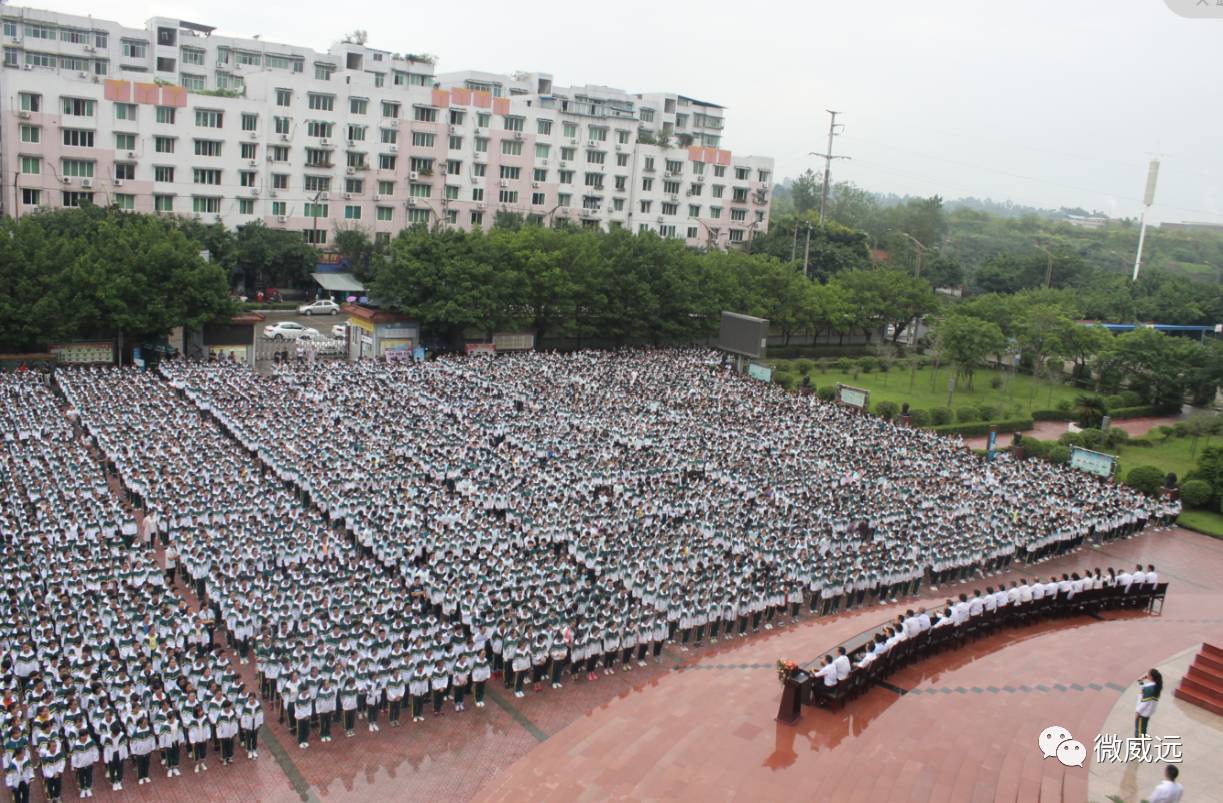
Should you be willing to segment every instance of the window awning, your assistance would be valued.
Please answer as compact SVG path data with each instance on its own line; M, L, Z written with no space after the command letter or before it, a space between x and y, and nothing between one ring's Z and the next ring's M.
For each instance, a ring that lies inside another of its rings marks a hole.
M365 288L352 273L317 273L312 273L312 278L325 290L332 292L363 292Z

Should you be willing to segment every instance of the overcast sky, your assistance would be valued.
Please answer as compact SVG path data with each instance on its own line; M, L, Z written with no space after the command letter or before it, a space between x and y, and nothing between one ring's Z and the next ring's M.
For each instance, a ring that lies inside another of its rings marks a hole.
M1116 215L1138 215L1148 161L1158 152L1163 162L1152 220L1223 220L1223 64L1223 20L1191 20L1176 16L1159 0L935 0L825 0L814 2L559 2L474 0L393 4L368 0L282 2L103 0L47 0L43 8L102 17L137 26L156 14L217 26L220 32L325 49L350 29L367 29L373 48L438 55L438 70L550 71L559 85L599 83L635 91L675 91L728 107L724 146L736 152L772 155L780 178L823 166L809 151L824 151L829 108L841 111L846 127L834 149L854 159L834 162L834 179L848 179L872 190L953 197L970 195L1045 207L1080 206Z

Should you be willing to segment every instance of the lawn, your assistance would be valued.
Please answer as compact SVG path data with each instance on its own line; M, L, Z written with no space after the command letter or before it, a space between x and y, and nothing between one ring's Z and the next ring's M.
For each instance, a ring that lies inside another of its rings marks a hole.
M1150 447L1127 445L1115 451L1120 460L1123 474L1136 466L1145 465L1155 466L1165 473L1170 472L1176 473L1179 480L1183 480L1186 475L1195 465L1202 452L1211 442L1218 446L1219 438L1211 439L1210 443L1204 437L1198 440L1196 453L1193 449L1193 437L1173 437L1163 442L1159 437L1141 439L1154 444Z
M1189 529L1223 539L1223 514L1205 510L1187 510L1178 517L1178 524Z
M816 361L810 372L811 383L818 388L842 383L871 390L871 406L880 401L891 401L899 405L907 401L913 409L931 409L948 406L948 381L954 374L954 368L940 367L936 372L933 367L920 368L913 372L898 368L886 373L875 371L856 375L837 371L830 365ZM1068 384L1052 383L1022 374L1013 375L993 369L980 369L974 374L973 389L967 389L960 380L952 396L951 407L990 405L998 411L997 417L1023 416L1033 409L1051 409L1060 401L1073 402L1083 391ZM771 364L780 371L789 366L792 373L801 376L795 364L801 360L771 360ZM1001 386L996 389L990 386L995 376L1001 380Z

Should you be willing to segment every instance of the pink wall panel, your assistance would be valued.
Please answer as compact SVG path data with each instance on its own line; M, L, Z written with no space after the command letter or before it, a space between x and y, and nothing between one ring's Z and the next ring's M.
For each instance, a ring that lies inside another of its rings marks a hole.
M107 79L104 83L104 96L106 100L121 102L130 102L131 98L131 83L127 81L115 79Z
M474 106L484 108L489 108L492 104L492 96L490 92L473 91L472 96L472 101Z
M458 105L471 105L471 90L464 88L454 88L450 90L452 102Z
M432 105L444 108L448 107L450 104L450 93L445 90L434 89L432 92Z
M135 94L136 102L146 104L158 104L160 97L160 86L154 83L135 83Z

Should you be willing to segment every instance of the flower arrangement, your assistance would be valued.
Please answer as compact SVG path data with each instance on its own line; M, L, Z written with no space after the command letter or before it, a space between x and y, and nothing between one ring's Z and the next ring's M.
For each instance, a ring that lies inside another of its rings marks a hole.
M785 684L798 670L798 666L796 662L779 659L776 663L777 674L780 683Z

